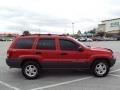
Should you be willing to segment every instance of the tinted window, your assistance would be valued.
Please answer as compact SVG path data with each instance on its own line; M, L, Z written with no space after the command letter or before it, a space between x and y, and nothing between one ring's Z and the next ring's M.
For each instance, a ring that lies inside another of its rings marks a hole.
M19 49L31 49L34 41L34 38L20 38L22 39L18 39L14 48Z
M80 45L78 45L75 43L71 41L63 39L60 39L60 46L61 50L68 50L77 51L79 46Z
M55 39L44 38L40 38L42 39L39 39L37 47L37 49L44 50L55 50L56 48L55 43Z

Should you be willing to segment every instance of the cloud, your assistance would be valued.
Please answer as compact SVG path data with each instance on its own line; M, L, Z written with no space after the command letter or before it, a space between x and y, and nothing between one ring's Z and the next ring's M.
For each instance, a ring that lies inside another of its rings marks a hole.
M10 31L17 32L22 32L22 31L27 29L31 31L33 31L40 32L38 31L45 32L54 32L63 33L65 29L66 30L67 30L69 34L72 30L72 22L76 23L75 24L75 30L77 33L77 30L82 30L83 33L85 30L89 30L97 25L101 21L105 19L109 19L119 17L120 15L119 11L120 9L120 0L58 0L60 1L54 0L5 0L0 2L0 24L1 24L0 28L4 28L6 30L0 32L6 32Z
M15 23L13 24L8 24L10 25L6 24L4 26L9 30L11 30L16 31L14 30L18 31L16 30L20 31L27 30L36 31L40 31L40 29L44 31L45 31L44 28L46 27L62 28L66 27L67 28L70 26L67 24L71 23L71 21L63 18L59 18L47 15L34 13L32 12L30 12L26 10L12 8L8 8L0 7L0 20L4 20L4 22L8 23L6 22ZM47 28L46 32L50 30Z
M115 18L120 18L120 14L119 10L113 10L115 11L111 11L110 14L113 20L114 17Z
M107 0L110 5L113 6L119 6L120 4L120 0Z

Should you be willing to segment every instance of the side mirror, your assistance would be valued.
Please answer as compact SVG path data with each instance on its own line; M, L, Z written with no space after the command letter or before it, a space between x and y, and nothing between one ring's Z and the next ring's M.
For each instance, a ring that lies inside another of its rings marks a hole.
M83 51L84 50L81 46L80 48L79 46L78 51Z

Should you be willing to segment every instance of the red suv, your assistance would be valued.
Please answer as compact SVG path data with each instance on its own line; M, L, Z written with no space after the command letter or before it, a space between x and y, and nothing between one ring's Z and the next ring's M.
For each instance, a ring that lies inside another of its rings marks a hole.
M67 36L57 35L53 35L50 34L46 35L37 35L21 36L16 38L11 45L7 52L7 57L6 62L9 67L14 68L21 68L22 70L22 72L25 78L29 79L33 79L38 78L38 77L40 73L41 69L86 69L90 71L93 75L99 77L103 77L107 75L110 69L115 63L115 58L114 58L112 50L109 49L97 48L88 47L83 44L75 39L71 37Z

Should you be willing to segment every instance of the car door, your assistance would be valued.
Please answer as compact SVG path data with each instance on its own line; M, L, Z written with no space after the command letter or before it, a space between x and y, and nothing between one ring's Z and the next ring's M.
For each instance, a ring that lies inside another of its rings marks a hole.
M84 68L84 63L86 62L85 58L85 54L87 54L85 50L83 50L79 51L80 46L82 48L84 48L77 43L72 40L68 39L59 39L60 51L59 60L59 64L61 67L62 68L70 69L68 68L72 69L79 68Z
M57 48L56 43L56 39L54 38L39 38L38 43L36 49L36 54L40 56L41 58L40 62L43 68L48 68L46 69L55 68L57 66L58 58Z

